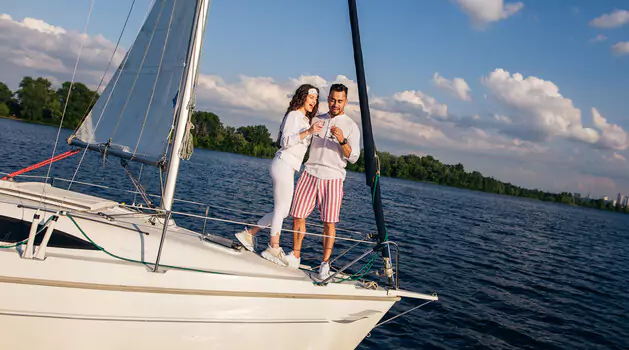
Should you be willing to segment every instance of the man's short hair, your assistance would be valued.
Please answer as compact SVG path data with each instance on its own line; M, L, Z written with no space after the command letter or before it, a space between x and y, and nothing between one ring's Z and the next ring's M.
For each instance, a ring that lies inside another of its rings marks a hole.
M345 92L346 97L348 94L348 89L344 84L338 83L334 83L336 84L332 84L330 87L329 93L332 94L332 92Z

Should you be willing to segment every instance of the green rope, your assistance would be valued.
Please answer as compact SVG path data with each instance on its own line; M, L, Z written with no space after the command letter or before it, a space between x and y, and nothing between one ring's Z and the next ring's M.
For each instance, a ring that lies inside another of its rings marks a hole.
M127 258L119 256L108 251L104 248L95 243L83 230L74 219L71 214L67 213L66 215L73 223L85 238L93 245L99 250L114 258L122 260L128 262L141 264L147 267L151 268L155 264ZM159 265L166 268L176 269L186 271L207 273L214 274L225 274L219 272L209 271L198 269L162 264Z
M379 178L380 176L377 172L374 179L374 184L372 192L372 206L374 205L375 201L376 187L377 187L379 183Z
M355 281L360 279L370 271L378 256L377 254L374 254L370 260L357 272L353 274L346 278L342 279L338 281L334 281L333 283L341 283L346 281L351 280ZM315 282L316 285L319 282Z
M23 240L9 245L0 245L0 249L10 249L15 248L26 243L29 239L27 238ZM44 223L43 226L45 226L35 233L35 237L46 229L46 226L48 223L53 217L54 216L50 216Z

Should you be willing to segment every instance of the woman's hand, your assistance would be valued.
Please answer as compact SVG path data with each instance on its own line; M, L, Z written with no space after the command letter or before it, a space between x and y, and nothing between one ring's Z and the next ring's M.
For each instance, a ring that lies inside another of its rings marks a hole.
M312 134L317 133L321 131L324 123L319 121L312 124L310 128L308 129L311 135Z

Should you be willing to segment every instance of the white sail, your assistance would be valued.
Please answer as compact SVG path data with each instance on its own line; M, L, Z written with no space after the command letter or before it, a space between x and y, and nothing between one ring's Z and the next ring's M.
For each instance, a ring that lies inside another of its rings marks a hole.
M113 155L153 165L157 165L164 161L176 111L188 53L191 42L197 1L187 0L157 0L133 45L92 110L74 134L69 138L69 143L94 150L103 151Z

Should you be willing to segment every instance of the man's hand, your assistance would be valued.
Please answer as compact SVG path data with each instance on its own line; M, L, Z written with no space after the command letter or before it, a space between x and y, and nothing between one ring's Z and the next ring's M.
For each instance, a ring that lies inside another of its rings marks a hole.
M332 134L333 134L339 143L342 143L345 138L341 129L337 127L333 126L331 129ZM352 149L348 142L346 143L341 146L345 157L349 157L351 153Z
M339 128L335 126L332 126L331 129L332 135L335 136L335 137L340 144L345 138L342 130Z

